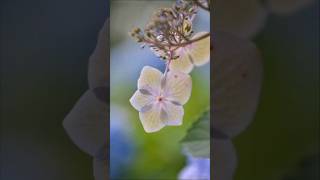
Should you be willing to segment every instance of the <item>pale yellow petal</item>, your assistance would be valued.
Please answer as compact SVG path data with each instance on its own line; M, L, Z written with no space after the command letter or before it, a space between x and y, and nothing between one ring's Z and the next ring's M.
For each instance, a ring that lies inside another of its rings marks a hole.
M160 83L162 75L162 73L157 69L149 66L145 66L142 70L140 76L138 80L138 89L146 89L150 91L151 92L158 91L160 88Z
M189 99L191 95L192 85L192 81L190 75L187 74L182 72L172 70L168 72L165 82L163 92L165 97L169 99L182 105L186 103Z
M134 94L130 99L130 102L133 107L137 110L139 111L145 106L149 104L153 101L155 100L153 96L149 94L143 93L142 94L141 90L137 90Z
M186 73L190 73L192 71L193 67L193 65L191 61L188 53L187 53L185 48L180 48L178 51L179 56L180 57L172 61L170 65L170 69L173 70L180 71Z
M155 105L148 111L144 112L139 112L139 116L144 129L147 133L150 133L158 131L164 127L165 125L160 118L160 112L161 110L159 106Z
M166 102L168 103L165 103L163 108L160 113L161 120L167 125L174 126L178 126L182 125L183 120L184 110L182 106L181 105L177 105L171 102Z
M195 42L188 46L189 56L190 54L193 64L194 64L198 66L204 65L210 61L210 36ZM206 32L201 32L197 33L192 39L195 39L204 35L208 33Z

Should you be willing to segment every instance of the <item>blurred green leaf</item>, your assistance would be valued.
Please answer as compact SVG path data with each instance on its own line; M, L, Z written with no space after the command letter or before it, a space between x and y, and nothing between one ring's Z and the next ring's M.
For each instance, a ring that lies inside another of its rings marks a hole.
M183 146L188 153L195 157L202 157L209 158L210 154L210 115L209 110L206 110L187 132L187 134L182 141Z

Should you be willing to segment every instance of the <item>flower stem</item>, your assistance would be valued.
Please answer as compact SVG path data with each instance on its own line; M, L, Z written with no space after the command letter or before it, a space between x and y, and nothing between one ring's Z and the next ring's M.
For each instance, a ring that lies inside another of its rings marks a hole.
M207 33L197 38L189 40L189 41L176 44L173 44L170 46L178 48L180 47L183 47L195 42L199 41L211 35L209 34L211 33ZM164 48L164 47L168 46L168 44L164 44L153 41L146 39L144 39L144 42L150 44L156 45L156 46Z
M170 55L166 64L165 72L164 73L164 78L166 78L166 76L169 70L170 70L170 66L172 59L173 51L168 52L170 53Z
M210 8L209 3L208 1L208 7L205 6L197 0L194 0L194 3L201 8L205 10L210 12L210 9L209 6Z
M211 33L207 33L197 38L189 40L189 41L177 44L175 44L172 46L179 47L183 47L195 42L199 41L211 35L209 34Z

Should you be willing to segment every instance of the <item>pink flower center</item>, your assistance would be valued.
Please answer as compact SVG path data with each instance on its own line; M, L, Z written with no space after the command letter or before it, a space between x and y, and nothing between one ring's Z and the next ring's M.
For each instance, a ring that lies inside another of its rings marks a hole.
M164 98L162 96L158 96L157 99L158 102L162 102Z

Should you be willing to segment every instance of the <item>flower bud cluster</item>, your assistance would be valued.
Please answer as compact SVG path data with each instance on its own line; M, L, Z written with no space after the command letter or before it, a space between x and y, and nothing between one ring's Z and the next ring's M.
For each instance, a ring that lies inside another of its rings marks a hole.
M139 28L134 28L129 34L138 42L143 44L142 46L148 45L153 52L159 57L165 60L174 59L178 57L173 50L183 42L189 41L192 34L192 22L197 12L197 5L191 1L184 0L180 0L170 8L162 8L155 12L145 27L143 31Z
M210 34L207 32L198 32L193 35L192 26L192 22L197 12L198 7L202 7L194 1L180 0L170 8L162 8L155 12L143 30L139 28L134 28L129 34L144 46L147 45L157 56L166 61L166 67L163 73L154 67L146 66L141 71L137 84L137 90L130 99L131 104L139 113L139 117L146 132L157 132L165 126L178 126L182 124L184 112L183 105L189 100L192 89L192 80L189 74L195 66L200 66L210 62Z

